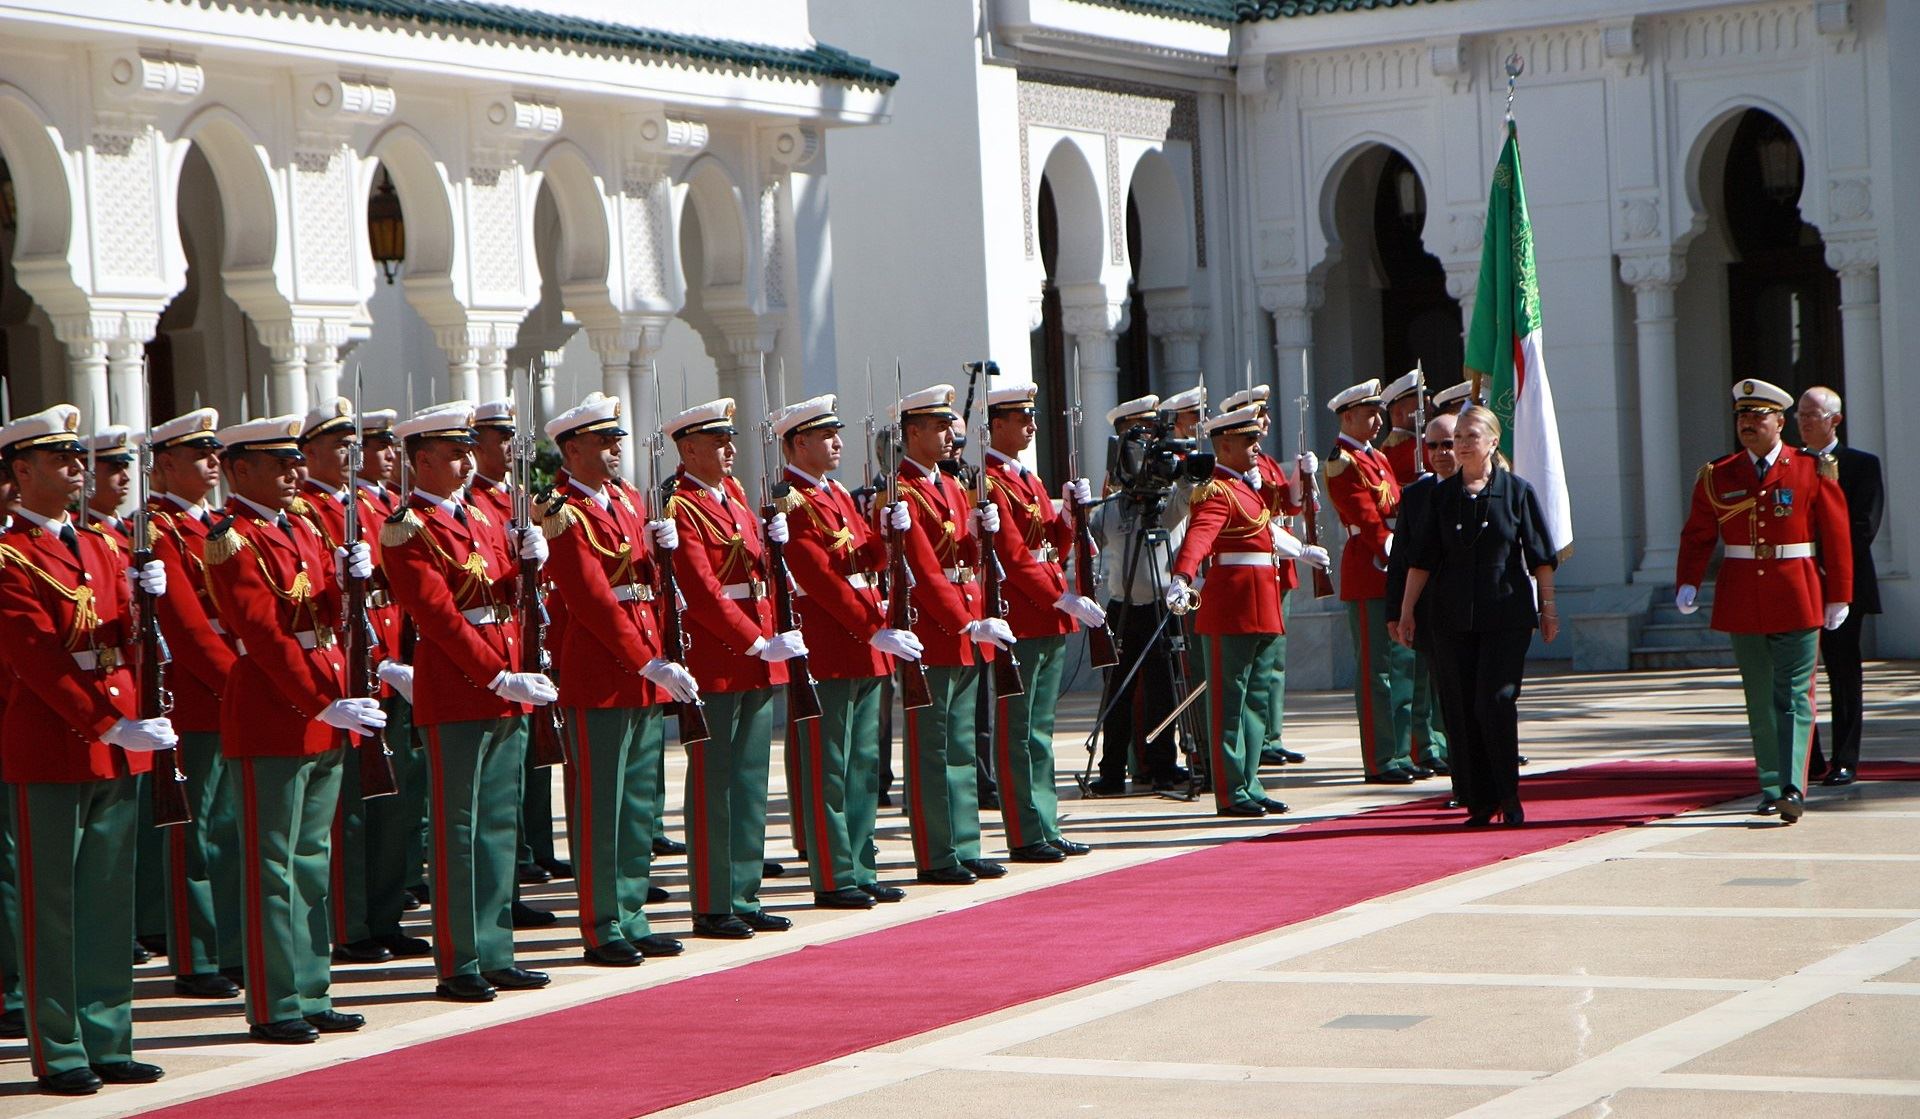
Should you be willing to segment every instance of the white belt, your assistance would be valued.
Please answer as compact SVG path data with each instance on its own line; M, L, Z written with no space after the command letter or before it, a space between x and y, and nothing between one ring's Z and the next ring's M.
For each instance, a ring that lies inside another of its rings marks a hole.
M489 605L463 610L462 615L467 621L475 625L482 625L504 623L510 620L511 614L510 608L504 606Z
M392 604L388 591L380 589L370 589L367 593L365 605L370 609L383 609Z
M1724 554L1726 559L1758 560L1812 558L1817 554L1816 546L1810 542L1774 545L1770 544L1748 545L1724 545Z
M97 669L112 671L125 663L121 650L113 648L98 650L78 650L71 652L75 662L83 671L93 671Z
M722 587L721 592L723 597L733 600L751 600L756 601L766 596L767 591L766 584L761 580L753 580L746 583L729 584Z
M1224 553L1211 556L1211 563L1222 566L1273 567L1275 557L1270 553Z
M957 584L967 584L973 582L976 576L975 568L968 566L943 568L943 574L948 581Z
M1030 549L1030 553L1036 560L1046 563L1052 564L1060 562L1060 554L1057 548L1051 544L1044 544L1037 548Z
M331 647L335 636L330 628L320 631L298 631L291 635L303 650ZM244 640L236 640L235 647L238 655L247 655L247 649Z
M854 590L865 590L875 586L875 582L866 572L857 572L846 576L846 581ZM806 592L796 583L793 588L793 593L796 598L806 597Z
M645 603L654 601L654 589L651 585L638 583L630 583L612 587L613 598L618 602L630 602L637 601Z

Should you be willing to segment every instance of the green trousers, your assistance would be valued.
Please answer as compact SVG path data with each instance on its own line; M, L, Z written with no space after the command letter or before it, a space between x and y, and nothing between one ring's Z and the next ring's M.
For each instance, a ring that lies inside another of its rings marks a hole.
M554 834L555 817L552 800L552 785L550 767L534 766L530 749L524 764L522 799L520 809L520 841L517 858L517 868L529 870L536 866L557 861Z
M1262 748L1278 751L1283 748L1286 666L1286 639L1283 633L1257 671L1267 680L1267 701L1264 713L1266 722L1266 740ZM1281 601L1283 624L1289 615L1290 596L1283 594Z
M4 999L3 1009L10 1012L23 1007L20 941L21 925L18 858L14 838L12 821L16 790L13 785L0 783L0 993Z
M1351 634L1357 659L1354 690L1364 768L1369 777L1393 770L1411 771L1413 668L1413 652L1387 636L1384 599L1367 599L1347 603Z
M192 820L184 825L162 829L169 896L167 940L169 962L176 976L203 975L244 966L244 949L241 850L236 804L226 779L228 763L220 751L217 732L183 732L176 757L187 778L186 793Z
M619 940L635 941L651 933L643 908L650 882L652 836L657 833L664 793L659 762L665 747L664 706L567 710L568 831L579 904L579 927L586 946L597 947ZM537 769L539 780L549 780L548 772Z
M1015 697L1000 697L994 748L1002 818L1010 849L1063 838L1059 826L1053 739L1064 657L1064 636L1017 640L1014 649L1025 675L1025 693Z
M245 997L247 1021L254 1025L293 1020L329 1009L331 930L326 907L332 828L340 787L344 750L300 757L246 757L229 760L228 781L240 809L245 945Z
M790 791L797 845L807 851L810 879L815 893L877 883L877 869L872 846L877 808L879 752L879 709L883 677L816 682L822 712L821 718L787 726L789 746L797 779Z
M1185 690L1190 695L1200 682L1210 679L1209 660L1209 638L1194 632L1188 623L1187 634L1187 651L1188 677ZM1204 757L1214 736L1210 721L1211 703L1204 697L1193 701L1183 719L1183 724L1194 727L1199 737L1192 745L1196 755ZM1170 625L1182 623L1176 618ZM1158 721L1150 716L1149 723Z
M982 669L978 665L962 667L931 666L926 669L932 705L907 712L904 773L916 867L922 871L946 869L980 857L979 795L975 761L975 711Z
M20 924L19 939L31 1064L35 1075L51 1075L88 1066L129 1061L132 1054L132 971L129 952L134 920L127 900L133 892L134 832L138 819L136 779L125 777L112 780L14 785L13 838L19 859Z
M1217 812L1236 804L1257 803L1267 796L1259 777L1259 753L1266 740L1265 713L1267 705L1266 681L1259 676L1259 666L1281 634L1231 634L1203 636L1207 645L1209 726L1212 732L1209 757L1212 786Z
M1814 722L1813 689L1819 629L1770 634L1730 634L1732 647L1741 676L1754 755L1763 796L1779 798L1788 787L1804 791Z
M432 896L435 959L440 979L509 968L515 964L511 910L514 892L528 728L525 716L439 724L423 728L429 783L429 874Z
M152 806L151 775L140 775L134 778L136 784L135 797L138 815L133 835L135 847L134 882L135 935L139 937L165 937L169 927L169 887L165 857L166 839L163 829L155 827Z
M757 912L765 854L767 788L770 759L773 687L704 695L710 739L688 746L685 804L692 910L697 915L719 915Z
M335 821L331 903L335 943L355 943L369 939L400 936L407 887L419 874L407 861L408 832L417 828L424 812L425 783L414 753L410 706L396 696L383 703L390 717L385 731L397 793L371 800L364 799L361 778L362 759L359 746L344 759L341 792Z
M1429 658L1425 653L1416 651L1413 659L1411 701L1411 747L1413 759L1421 764L1448 763L1448 741L1442 716L1440 695Z

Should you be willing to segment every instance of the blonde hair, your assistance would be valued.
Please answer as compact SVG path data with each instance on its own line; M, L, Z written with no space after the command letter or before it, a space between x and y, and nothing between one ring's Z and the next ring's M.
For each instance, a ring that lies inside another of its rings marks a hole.
M1503 436L1503 426L1496 413L1486 406L1479 404L1471 404L1461 410L1456 421L1456 429L1470 423L1476 426L1492 445L1492 461L1498 468L1511 471L1511 465L1498 448Z

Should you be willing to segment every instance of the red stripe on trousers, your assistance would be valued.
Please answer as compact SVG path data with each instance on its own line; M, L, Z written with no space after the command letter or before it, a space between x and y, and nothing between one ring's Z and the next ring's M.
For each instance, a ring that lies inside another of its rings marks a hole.
M810 845L810 863L819 869L821 885L825 892L831 892L838 888L826 817L824 749L820 726L822 719L816 718L807 721L801 728L806 737L809 766L803 776L806 794L811 808L812 833Z
M1025 782L1013 767L1008 717L1009 700L996 697L995 747L997 766L997 776L1003 783L1010 779L1014 786L1011 807L1007 796L1001 796L1001 814L1010 847L1026 846L1027 841L1021 826L1021 807L1026 801L1028 793Z
M451 976L454 956L453 937L450 924L449 904L451 900L447 892L447 851L445 838L447 826L443 755L438 725L427 728L431 811L430 841L433 846L431 862L433 903L434 949L437 970L443 979Z
M910 831L917 869L924 870L932 869L928 861L928 845L925 830L928 824L924 809L921 783L918 777L919 759L919 719L916 712L909 710L906 714L906 758L905 773L907 793L912 812Z
M579 900L579 923L583 940L590 947L599 947L600 943L594 930L596 909L594 902L594 838L592 808L592 772L589 760L590 744L584 709L574 709L569 715L576 734L576 750L570 769L574 777L575 811L575 834L585 840L572 852Z
M1212 784L1217 810L1225 808L1231 802L1230 795L1224 786L1225 753L1224 749L1225 725L1223 691L1224 691L1220 641L1218 636L1208 636L1209 658L1208 657L1210 702L1212 717L1210 752L1213 767Z
M267 975L261 881L264 865L264 854L259 848L259 813L253 759L241 758L243 833L243 850L248 851L245 899L246 992L249 1007L257 1024L267 1023Z
M35 927L36 915L31 829L26 785L17 785L15 789L16 851L22 934L21 945L23 994L32 1068L36 1075L47 1075L49 1071L44 1056L40 1031L37 1027L37 1003L38 995Z
M333 934L335 943L343 942L348 926L346 904L346 857L345 830L346 802L343 796L336 801L336 810L331 828L332 842L329 863L329 875L332 895L330 899L333 918Z
M1362 602L1355 605L1360 614L1358 630L1360 644L1359 661L1359 678L1361 682L1359 690L1363 771L1369 775L1376 775L1375 762L1372 755L1375 722L1371 701L1375 678L1372 667L1370 651L1370 619L1367 615L1366 603Z
M693 891L693 913L698 914L714 914L723 912L712 907L712 886L709 869L705 864L710 857L710 837L706 834L705 783L702 769L706 744L702 743L689 748L689 775L691 786L685 810L687 818L687 836L689 844L689 883Z

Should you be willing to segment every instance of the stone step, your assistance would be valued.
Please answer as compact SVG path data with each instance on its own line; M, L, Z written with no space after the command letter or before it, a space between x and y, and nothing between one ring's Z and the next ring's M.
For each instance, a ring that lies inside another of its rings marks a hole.
M1684 623L1669 624L1663 623L1647 624L1641 631L1639 648L1679 649L1702 648L1730 648L1730 642L1726 634L1711 629L1703 622L1691 620Z
M1651 625L1678 625L1693 624L1706 625L1711 616L1713 600L1709 597L1698 601L1699 610L1691 615L1682 614L1670 601L1653 606L1648 617Z
M1655 670L1701 668L1733 668L1735 663L1731 647L1709 647L1679 648L1636 646L1631 653L1632 667L1637 670Z

